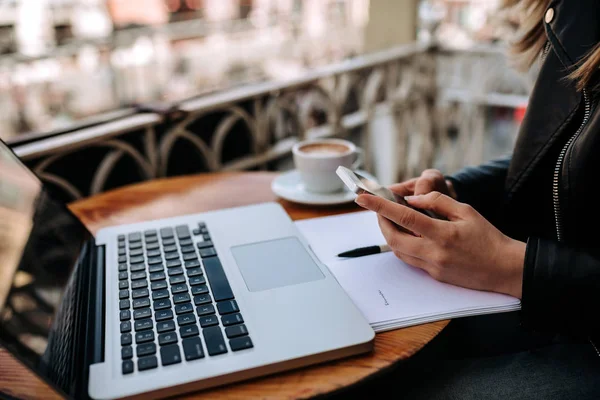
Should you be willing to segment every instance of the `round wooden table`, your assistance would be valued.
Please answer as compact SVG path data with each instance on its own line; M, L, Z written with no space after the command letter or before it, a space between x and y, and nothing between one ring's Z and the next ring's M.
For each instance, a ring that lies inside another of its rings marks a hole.
M69 206L92 232L107 226L200 212L277 200L294 220L359 211L359 207L352 203L344 206L326 207L303 206L278 199L269 188L276 174L265 172L205 174L151 181L122 188L73 203ZM376 334L374 352L362 355L239 383L187 395L186 399L234 399L256 397L263 399L272 398L306 398L334 391L355 383L390 366L397 361L408 358L430 341L447 325L449 321L442 321ZM0 391L21 398L58 398L54 391L14 359L4 350L0 348Z

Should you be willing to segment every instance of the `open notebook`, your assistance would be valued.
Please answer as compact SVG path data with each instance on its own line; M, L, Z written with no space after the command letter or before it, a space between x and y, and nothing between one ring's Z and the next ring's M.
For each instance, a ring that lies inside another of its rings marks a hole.
M368 211L356 213L297 221L297 226L305 236L317 256L326 264L337 279L369 321L375 331L378 332L435 321L474 315L512 311L520 309L520 299L502 294L473 290L439 282L429 276L426 272L406 264L394 256L391 252L356 258L339 259L336 255L344 251L358 247L383 244L385 241L379 229L375 213Z

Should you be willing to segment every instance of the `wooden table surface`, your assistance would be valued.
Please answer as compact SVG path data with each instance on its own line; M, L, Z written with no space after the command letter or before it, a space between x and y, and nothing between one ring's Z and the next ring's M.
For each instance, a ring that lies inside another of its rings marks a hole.
M69 205L92 232L107 226L220 209L269 201L278 201L294 220L352 212L361 210L353 203L342 206L317 207L300 205L277 199L269 187L276 174L266 172L245 172L197 175L159 180L134 185L108 192ZM235 399L257 397L262 399L281 398L305 398L329 392L352 384L414 354L438 334L450 321L437 322L377 334L373 353L353 357L218 388L188 395L186 399ZM54 399L59 397L56 393L4 350L0 348L0 391L24 399Z

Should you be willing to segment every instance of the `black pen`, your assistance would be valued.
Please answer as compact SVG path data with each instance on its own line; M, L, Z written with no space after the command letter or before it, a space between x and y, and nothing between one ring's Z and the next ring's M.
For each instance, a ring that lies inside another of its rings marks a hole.
M339 257L358 257L375 254L392 251L388 245L377 245L375 246L370 246L358 248L351 250L343 252L337 255Z

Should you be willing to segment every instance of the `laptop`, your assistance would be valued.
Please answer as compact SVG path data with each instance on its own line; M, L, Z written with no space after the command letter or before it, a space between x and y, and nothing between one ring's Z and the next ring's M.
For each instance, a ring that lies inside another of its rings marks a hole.
M221 385L370 351L374 342L374 331L326 267L316 256L283 209L275 202L105 228L92 235L76 217L18 159L4 143L0 142L0 344L67 398L109 399L134 397L157 398Z

